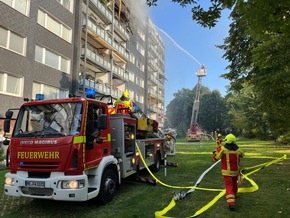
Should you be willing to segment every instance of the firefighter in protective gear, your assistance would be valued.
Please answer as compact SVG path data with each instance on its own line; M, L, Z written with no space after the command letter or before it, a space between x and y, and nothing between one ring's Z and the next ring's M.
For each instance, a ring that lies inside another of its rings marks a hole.
M240 149L236 143L236 137L232 134L228 134L225 138L224 142L225 144L217 148L213 155L213 159L216 161L220 159L221 159L221 166L222 176L224 177L224 181L226 192L226 199L230 210L234 210L235 208L235 200L238 189L238 186L237 181L238 183L239 168L240 158L244 156L244 152Z
M219 133L217 139L216 137L216 141L217 147L218 147L222 145L222 140L223 142L222 137L221 133L220 135Z
M115 109L116 113L119 113L128 114L132 112L133 107L129 97L129 93L126 89L124 92L123 90L122 96L118 99L116 100L115 105Z

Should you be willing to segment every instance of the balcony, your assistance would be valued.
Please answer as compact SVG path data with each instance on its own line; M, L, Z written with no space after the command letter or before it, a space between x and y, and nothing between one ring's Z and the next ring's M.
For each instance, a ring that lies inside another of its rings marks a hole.
M113 15L112 11L107 8L104 4L99 1L101 0L90 0L89 2L89 6L103 21L107 24L111 24L113 20Z
M151 74L149 77L149 81L155 83L153 84L158 85L159 83L159 82L156 76L155 76Z
M158 71L158 67L156 61L155 60L157 59L149 58L149 66L152 68L154 72Z
M123 79L125 79L125 71L122 67L121 69L118 65L113 65L113 66L112 70L115 75L119 75L117 76Z
M86 55L87 60L91 62L101 68L105 71L109 72L111 68L111 63L103 58L103 57L88 48L85 51L85 48L82 48L81 53L82 57L84 57Z
M114 26L116 33L123 39L121 40L128 41L129 39L129 34L127 30L122 25L121 26L119 22L115 22Z

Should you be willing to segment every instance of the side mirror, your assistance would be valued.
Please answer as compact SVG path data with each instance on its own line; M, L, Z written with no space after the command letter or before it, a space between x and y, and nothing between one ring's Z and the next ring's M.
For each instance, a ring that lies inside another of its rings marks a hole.
M102 114L98 116L98 120L97 129L103 130L107 128L107 114Z
M11 119L13 115L13 111L9 110L5 113L6 120L7 119Z
M13 111L8 110L5 114L5 118L6 117L4 121L4 132L7 133L5 132L10 132L10 125L11 119L13 115Z
M11 121L10 123L11 120L6 118L4 121L4 132L7 133L5 132L9 133L10 131L10 125Z

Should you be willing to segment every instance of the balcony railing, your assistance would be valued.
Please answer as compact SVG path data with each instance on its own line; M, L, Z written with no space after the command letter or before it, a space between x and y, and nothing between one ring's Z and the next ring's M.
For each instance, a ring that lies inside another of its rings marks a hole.
M86 53L86 57L88 58L95 63L99 65L108 71L110 71L111 64L110 62L106 60L98 54L92 51L88 48L87 47ZM84 57L85 53L85 48L82 48L82 54Z
M112 12L105 7L99 0L91 0L91 1L98 9L107 20L111 23L112 23L113 17Z

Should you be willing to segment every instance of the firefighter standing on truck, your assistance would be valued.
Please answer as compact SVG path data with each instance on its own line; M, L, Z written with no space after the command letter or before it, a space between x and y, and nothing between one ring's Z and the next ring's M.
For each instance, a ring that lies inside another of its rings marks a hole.
M228 134L225 138L224 142L226 142L224 146L222 145L216 149L216 150L213 155L213 159L216 161L220 159L221 159L221 166L222 174L224 178L225 187L226 191L226 199L230 210L234 210L235 208L235 202L236 196L238 189L238 184L239 166L240 158L244 156L244 152L240 149L236 143L236 137L232 134Z
M122 96L120 98L116 100L115 105L115 112L117 113L121 113L128 114L133 111L131 110L133 109L132 104L129 97L129 93L127 90L123 91Z

